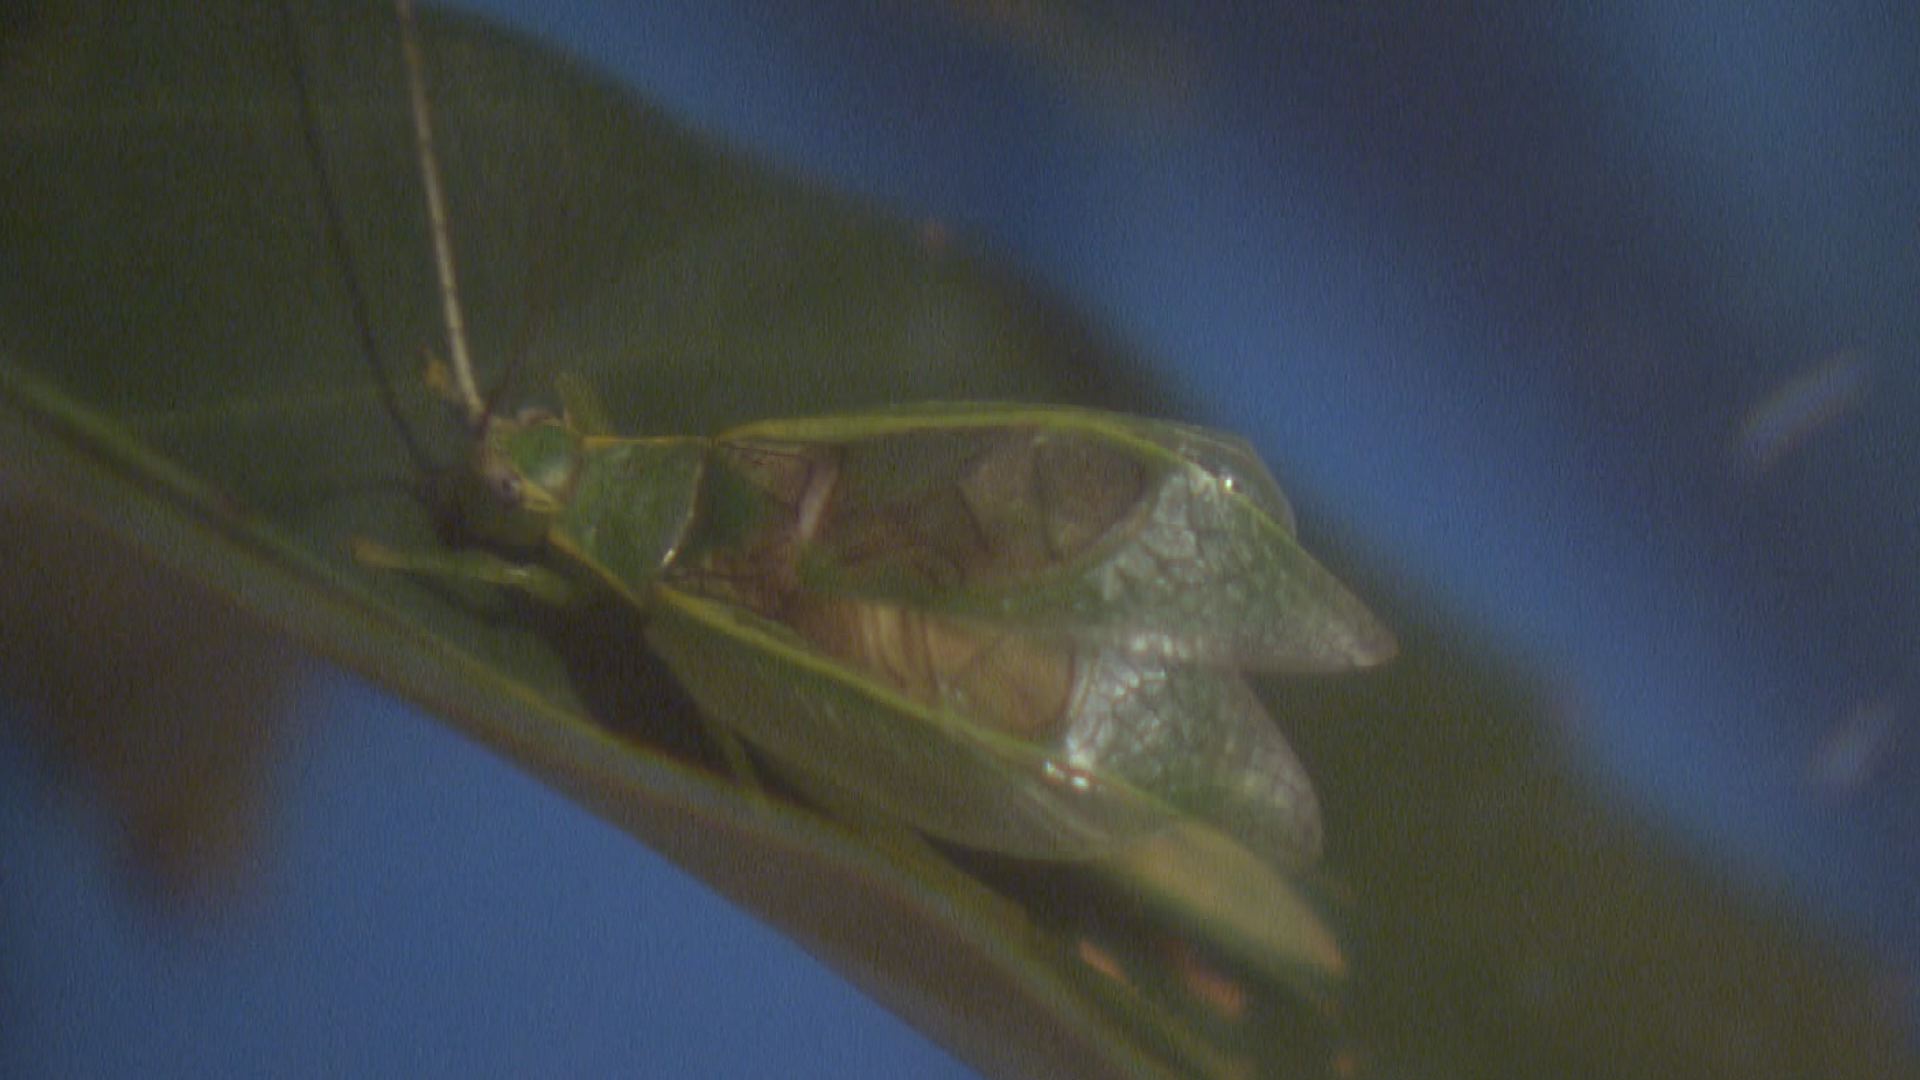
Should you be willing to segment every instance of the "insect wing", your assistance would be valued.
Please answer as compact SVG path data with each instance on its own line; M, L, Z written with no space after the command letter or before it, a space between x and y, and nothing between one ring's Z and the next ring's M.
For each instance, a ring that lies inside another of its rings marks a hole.
M809 590L903 604L916 609L1091 641L1146 655L1253 670L1337 670L1377 663L1394 652L1392 637L1354 596L1297 544L1290 505L1245 442L1203 429L1073 408L943 404L840 417L760 423L725 434L723 443L810 452L834 473L803 525L800 583Z
M1302 765L1246 681L1231 671L1106 646L1082 655L1082 685L1056 744L1060 758L1147 792L1186 815L1208 823L1284 868L1310 864L1320 853L1322 830L1318 801Z
M820 654L790 630L737 606L662 588L646 631L651 645L699 705L808 785L844 792L932 835L987 850L1044 859L1090 858L1110 852L1116 842L1162 828L1177 819L1178 811L1122 781L1064 764L1040 744L984 728L951 711L925 707L865 673Z
M658 645L708 711L790 768L820 775L935 835L999 850L1075 858L1178 816L1205 820L1284 865L1312 860L1321 842L1318 809L1306 777L1280 733L1215 641L1171 648L1164 633L1142 648L1141 633L1101 611L1079 619L1031 606L1027 616L985 615L966 593L970 584L1002 593L1062 588L1059 568L1139 531L1141 493L1154 485L1150 469L1249 491L1249 515L1290 544L1284 500L1243 445L1205 431L1074 412L1120 437L1058 436L1043 427L1059 410L995 410L962 406L856 418L858 438L833 421L764 425L720 438L707 477L706 524L677 561L667 587L683 596ZM1128 424L1176 446L1126 438Z

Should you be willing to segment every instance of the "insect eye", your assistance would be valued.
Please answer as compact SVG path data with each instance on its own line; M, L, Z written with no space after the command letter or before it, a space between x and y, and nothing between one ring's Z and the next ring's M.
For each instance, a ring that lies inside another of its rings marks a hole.
M502 468L486 470L484 480L493 495L504 503L515 504L521 501L523 490L523 482L519 476L510 470Z

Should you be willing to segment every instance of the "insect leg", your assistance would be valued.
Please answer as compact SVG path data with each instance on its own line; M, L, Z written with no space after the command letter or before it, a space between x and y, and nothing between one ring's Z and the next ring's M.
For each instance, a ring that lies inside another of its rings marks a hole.
M402 552L363 538L354 538L352 552L357 562L370 567L457 582L470 582L516 590L536 600L555 605L568 605L580 597L580 590L576 583L556 571L539 565L516 563L485 551L471 550L444 552Z

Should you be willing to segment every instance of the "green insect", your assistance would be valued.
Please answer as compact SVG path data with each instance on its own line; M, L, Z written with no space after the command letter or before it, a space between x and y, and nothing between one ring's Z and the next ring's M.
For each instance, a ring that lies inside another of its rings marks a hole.
M374 566L499 585L559 604L606 592L644 612L650 645L715 725L758 749L784 776L842 806L851 801L940 840L1040 860L1097 858L1177 823L1200 819L1285 868L1313 860L1322 842L1319 808L1307 776L1241 672L1330 671L1374 665L1394 653L1393 639L1360 602L1296 543L1291 507L1246 442L1203 428L1082 409L1030 405L940 404L746 425L713 437L625 438L608 432L581 390L563 383L564 413L498 416L483 402L466 351L420 66L405 0L398 0L451 359L442 381L475 436L470 531L491 546L452 553L402 553L362 542L358 558ZM503 554L538 550L532 563Z

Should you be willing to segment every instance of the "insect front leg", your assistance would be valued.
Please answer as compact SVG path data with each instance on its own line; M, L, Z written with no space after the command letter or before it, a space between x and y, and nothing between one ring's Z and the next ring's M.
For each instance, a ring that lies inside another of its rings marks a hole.
M577 583L548 567L511 561L489 552L474 550L446 552L402 552L363 538L352 540L352 552L355 560L365 566L456 582L478 583L513 590L541 602L559 606L569 605L580 599L581 589Z

